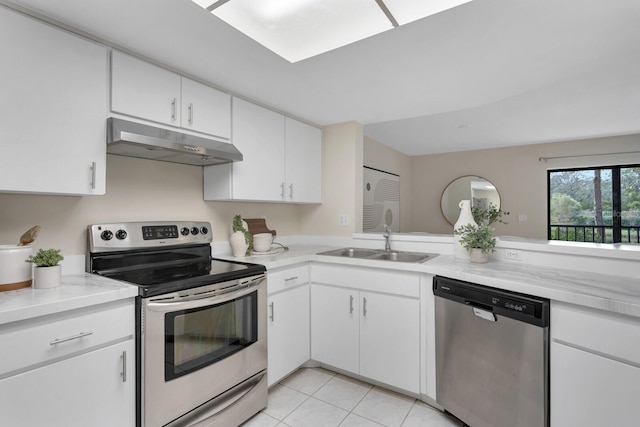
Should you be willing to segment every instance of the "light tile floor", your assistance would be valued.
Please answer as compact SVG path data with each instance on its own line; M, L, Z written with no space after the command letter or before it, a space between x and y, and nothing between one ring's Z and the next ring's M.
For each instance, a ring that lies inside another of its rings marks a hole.
M301 368L269 390L268 407L246 422L242 427L431 427L459 427L463 424L458 420L422 402L415 399L320 368Z

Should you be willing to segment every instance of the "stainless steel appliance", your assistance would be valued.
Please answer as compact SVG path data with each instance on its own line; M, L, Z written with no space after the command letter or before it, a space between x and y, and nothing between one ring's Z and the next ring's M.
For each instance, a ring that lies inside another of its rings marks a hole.
M493 288L437 276L434 278L436 343L436 401L448 411L472 427L549 427L549 300L500 290Z
M211 257L211 228L208 222L139 222L135 223L100 224L89 226L89 253L86 271L137 285L139 289L136 305L137 351L137 425L149 427L166 426L237 426L266 406L267 398L267 377L266 276L264 266L215 259Z

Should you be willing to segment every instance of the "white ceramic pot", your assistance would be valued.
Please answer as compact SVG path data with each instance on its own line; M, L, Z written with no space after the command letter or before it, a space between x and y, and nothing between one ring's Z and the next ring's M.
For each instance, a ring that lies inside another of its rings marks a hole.
M253 235L253 250L257 252L266 252L271 249L271 245L273 241L273 235L270 233L261 233Z
M236 257L242 257L246 256L247 248L248 250L248 245L245 239L244 233L240 231L236 231L231 234L229 241L232 251L233 255Z
M54 288L60 286L61 278L61 265L55 265L57 266L43 267L35 267L33 274L33 287L37 289L43 289Z
M14 290L28 287L32 285L32 264L25 261L32 253L32 246L0 245L0 292Z
M470 252L470 258L471 262L476 263L487 263L489 259L489 253L487 252L482 252L482 249L476 248L471 248L469 252Z

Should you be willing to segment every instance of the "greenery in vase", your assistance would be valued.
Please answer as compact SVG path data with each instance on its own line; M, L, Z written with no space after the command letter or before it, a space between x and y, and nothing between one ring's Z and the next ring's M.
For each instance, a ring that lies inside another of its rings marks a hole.
M245 238L245 242L248 244L247 253L253 249L252 245L253 241L252 237L248 230L244 226L243 221L241 215L235 215L233 219L232 229L234 232L239 231L243 233Z
M65 258L60 254L61 249L39 249L37 253L34 255L29 256L25 261L33 263L38 267L49 267L59 265L57 264Z
M468 250L474 248L481 249L482 253L495 252L496 240L493 236L493 229L487 225L478 225L468 224L454 230L454 234L460 236L460 244Z
M503 211L493 204L489 203L488 209L483 209L479 207L475 206L471 207L472 214L476 223L480 225L490 225L496 222L508 225L508 222L503 220L503 216L508 216L510 213L507 211Z

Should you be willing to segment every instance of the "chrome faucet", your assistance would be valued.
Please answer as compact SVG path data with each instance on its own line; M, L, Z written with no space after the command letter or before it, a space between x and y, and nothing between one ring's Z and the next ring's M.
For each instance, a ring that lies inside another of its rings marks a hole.
M387 225L385 223L384 228L383 236L385 239L385 251L391 251L390 240L389 240L391 236L391 228Z

